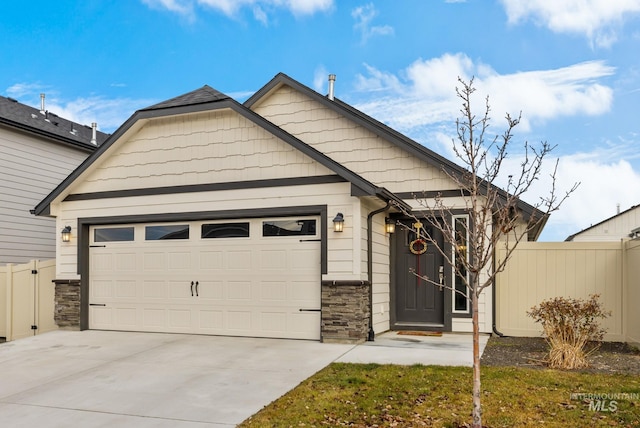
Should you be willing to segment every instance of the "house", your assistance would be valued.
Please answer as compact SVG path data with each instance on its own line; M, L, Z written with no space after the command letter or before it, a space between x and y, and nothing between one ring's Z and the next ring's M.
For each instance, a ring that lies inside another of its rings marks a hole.
M55 220L44 217L36 217L30 214L30 210L48 194L100 144L106 139L107 135L86 126L65 119L45 110L45 96L41 94L41 110L23 104L12 98L0 97L0 225L0 265L11 263L22 263L35 259L54 259L56 254L55 247L56 239Z
M618 242L625 239L640 237L640 205L636 205L624 211L620 212L618 206L618 213L615 215L585 229L566 238L565 241L596 242L608 241L609 242Z
M461 207L447 222L469 223L463 200L447 172L460 173L461 169L450 161L334 97L332 87L326 97L281 73L242 104L207 86L136 112L34 209L37 216L55 216L58 228L71 227L71 241L58 244L56 292L59 323L61 327L310 339L326 341L362 341L388 329L471 331L470 309L465 299L453 298L451 292L416 281L410 268L452 285L453 269L433 247L413 248L417 229L403 211L420 210L413 194L442 195ZM480 303L481 331L492 332L492 293L484 293ZM518 207L524 220L539 212L522 201ZM408 227L385 233L387 217ZM426 230L438 239L437 230ZM536 240L538 229L528 238Z

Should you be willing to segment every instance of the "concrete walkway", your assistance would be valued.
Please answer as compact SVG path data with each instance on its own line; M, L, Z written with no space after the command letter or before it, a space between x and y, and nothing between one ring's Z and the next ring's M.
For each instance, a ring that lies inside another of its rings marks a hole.
M375 341L361 345L325 344L309 341L95 331L57 331L0 345L0 412L5 427L110 427L115 426L138 427L230 427L236 425L332 362L373 362L380 363L469 365L471 337L464 335L447 335L440 337L399 336L394 333L381 334Z
M417 364L432 365L467 366L471 367L473 363L472 351L473 347L471 334L458 334L446 333L441 336L402 335L395 332L387 332L377 336L374 342L366 342L354 348L338 359L337 362L361 363L396 364L407 365ZM480 335L480 354L481 356L487 343L489 335Z

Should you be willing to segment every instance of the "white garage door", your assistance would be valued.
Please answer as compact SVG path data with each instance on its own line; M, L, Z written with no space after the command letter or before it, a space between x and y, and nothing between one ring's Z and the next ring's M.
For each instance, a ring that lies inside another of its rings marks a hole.
M90 230L89 328L96 329L309 339L320 340L320 251L319 218L311 217L259 219L106 226L94 226Z

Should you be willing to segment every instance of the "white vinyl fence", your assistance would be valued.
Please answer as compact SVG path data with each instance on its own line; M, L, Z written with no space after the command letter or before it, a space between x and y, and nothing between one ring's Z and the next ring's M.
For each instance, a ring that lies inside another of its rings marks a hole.
M525 314L544 300L559 296L586 299L592 294L598 294L605 308L613 313L602 324L608 330L604 340L640 343L640 312L637 307L640 302L640 240L617 242L559 242L555 243L533 242L521 243L514 252L504 272L499 274L496 281L496 328L507 336L541 336L541 327ZM499 250L495 256L499 259L504 257L504 250Z
M0 337L4 337L6 341L14 340L58 329L54 321L55 289L53 281L55 274L55 260L41 261L33 261L25 264L0 266Z

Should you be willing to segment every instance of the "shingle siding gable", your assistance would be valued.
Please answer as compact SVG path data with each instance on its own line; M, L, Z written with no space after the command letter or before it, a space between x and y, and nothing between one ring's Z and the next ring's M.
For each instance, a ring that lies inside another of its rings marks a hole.
M110 191L137 188L148 188L166 186L195 185L207 183L231 182L301 176L305 177L334 174L331 171L245 118L230 110L221 110L195 114L162 118L151 121L129 140L121 143L118 149L107 158L73 193Z
M444 172L426 163L337 112L329 109L302 93L286 85L282 85L253 107L256 112L318 150L377 185L387 188L393 192L407 192L427 190L442 190L455 188L454 184Z

